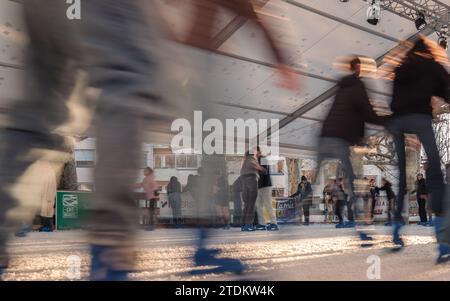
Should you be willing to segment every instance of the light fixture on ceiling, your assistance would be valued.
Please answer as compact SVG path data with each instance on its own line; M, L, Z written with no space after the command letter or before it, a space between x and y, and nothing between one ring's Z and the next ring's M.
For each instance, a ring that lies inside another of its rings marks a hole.
M349 2L349 0L340 0L340 2Z
M380 1L378 0L372 0L367 10L367 21L369 24L376 25L378 24L381 18L381 10Z
M419 12L417 17L415 21L415 25L417 29L417 30L421 30L425 28L427 26L427 22L426 22L424 13L423 12Z

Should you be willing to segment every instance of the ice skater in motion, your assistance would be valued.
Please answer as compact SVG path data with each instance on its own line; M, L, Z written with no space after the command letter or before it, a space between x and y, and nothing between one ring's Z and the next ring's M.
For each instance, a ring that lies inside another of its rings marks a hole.
M355 190L354 186L355 176L350 159L350 148L355 145L361 142L364 137L365 131L365 123L382 124L384 119L377 115L369 102L369 98L364 84L360 77L361 73L362 62L359 57L353 56L349 61L349 66L352 74L341 79L338 84L339 88L336 94L334 101L328 114L323 124L319 142L318 157L317 161L318 163L319 175L322 162L326 159L337 159L341 162L342 169L345 175L345 187L348 198L347 209L348 207L348 221L343 227L356 227L353 208L356 197L354 192ZM363 241L372 239L365 233L361 232L360 237Z
M89 238L91 258L90 280L126 280L134 268L136 255L135 246L137 212L131 188L140 164L143 121L151 120L151 127L169 126L173 116L168 117L169 112L156 90L161 63L156 56L160 47L159 32L154 22L157 18L151 1L135 0L100 0L83 2L82 20L72 21L66 18L67 7L63 1L40 0L23 2L24 14L30 41L27 52L25 97L2 115L0 161L0 272L8 268L8 257L5 250L7 237L14 230L6 216L19 203L9 188L20 183L20 179L39 159L55 163L53 154L62 152L62 139L57 130L70 119L67 103L80 79L84 79L90 95L96 104L95 119L95 132L98 158L94 177L96 190L91 206ZM39 183L34 180L30 184Z
M223 9L239 17L256 25L262 32L265 40L271 53L276 61L275 66L279 81L278 86L294 91L299 90L299 76L290 66L288 58L280 44L275 41L274 34L263 20L259 16L250 0L192 0L188 2L193 5L193 23L188 32L185 39L182 40L176 39L180 42L195 48L208 51L216 51L220 45L214 35L214 25L220 16L220 11ZM204 265L213 263L217 265L222 265L224 271L228 271L241 273L243 269L243 265L234 264L226 266L229 262L220 262L216 256L221 250L210 250L205 247L205 242L209 236L208 226L199 226L203 228L200 232L197 251L193 258L196 265ZM208 156L204 155L202 158L202 164L204 176L201 189L204 190L213 186L214 180L218 175L219 166L224 159L219 156ZM244 194L243 198L251 201L245 206L250 206L243 210L254 211L254 203L257 198L257 185L254 191L247 195L244 189ZM197 191L196 193L199 205L203 207L208 206L208 202L204 202L209 198L209 193L202 191ZM201 110L206 111L207 105L212 97L206 92L202 90L202 99L199 101ZM244 229L252 231L253 226L248 226L251 221L247 220ZM217 113L213 110L207 113L214 118ZM203 85L209 88L208 78L205 78ZM206 218L201 217L205 223L209 223ZM203 208L202 211L206 211L207 208ZM206 65L206 69L211 68Z
M405 144L405 134L415 134L422 144L428 159L428 167L426 171L427 184L431 192L431 203L433 212L436 216L434 222L438 244L438 263L448 260L450 253L450 247L441 241L441 235L446 207L448 202L444 197L445 189L444 181L439 154L432 125L432 97L439 97L448 102L448 92L449 75L444 67L438 61L433 48L440 46L421 36L409 51L401 65L396 68L393 91L393 98L391 104L392 118L388 121L387 127L393 137L398 160L399 176L399 189L393 226L393 241L399 248L403 247L404 243L400 236L400 230L404 223L402 214L406 189L406 167Z

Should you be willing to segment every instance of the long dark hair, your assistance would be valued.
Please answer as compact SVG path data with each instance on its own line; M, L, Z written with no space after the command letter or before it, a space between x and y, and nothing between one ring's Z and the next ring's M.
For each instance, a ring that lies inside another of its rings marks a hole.
M170 184L176 184L178 181L177 177L173 176L172 176L169 181Z

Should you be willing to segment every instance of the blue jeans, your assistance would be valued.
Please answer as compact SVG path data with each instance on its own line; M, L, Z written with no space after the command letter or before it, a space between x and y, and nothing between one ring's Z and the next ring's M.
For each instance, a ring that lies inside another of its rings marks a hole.
M401 221L404 201L404 197L406 193L406 165L405 134L413 134L417 135L425 150L428 160L428 168L426 171L426 179L432 193L431 200L432 211L437 215L442 215L445 207L444 196L445 189L443 179L443 175L441 168L440 158L432 125L432 120L431 116L423 114L407 114L409 115L398 116L391 119L387 126L388 129L393 136L396 151L398 159L399 175L399 188L395 218Z
M353 210L354 196L354 183L355 177L352 165L350 159L350 143L342 139L333 137L321 137L319 143L318 157L317 160L319 173L322 162L327 159L336 159L340 160L345 176L345 187L347 188L349 196L347 204L348 214L348 219L353 222L354 218Z

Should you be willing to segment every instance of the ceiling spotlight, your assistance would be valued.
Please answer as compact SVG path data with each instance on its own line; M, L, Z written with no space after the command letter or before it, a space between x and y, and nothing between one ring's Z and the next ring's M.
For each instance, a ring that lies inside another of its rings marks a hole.
M349 2L349 0L340 0L340 2Z
M417 19L415 21L415 25L418 31L424 29L427 24L424 13L420 12L418 15Z
M443 49L447 50L448 46L447 37L443 36L440 36L438 39L438 43Z
M367 10L367 21L368 23L373 25L377 25L381 18L381 10L380 1L378 0L372 0Z

